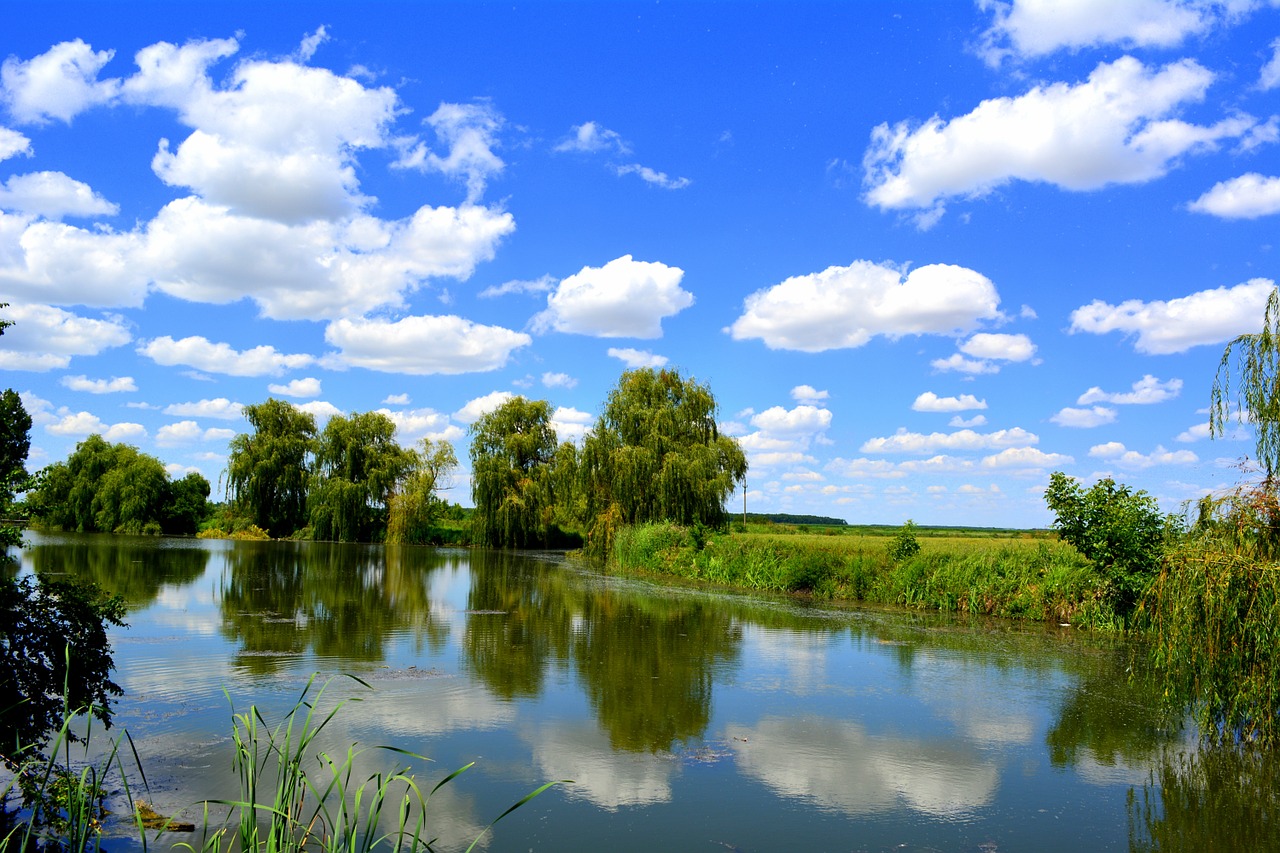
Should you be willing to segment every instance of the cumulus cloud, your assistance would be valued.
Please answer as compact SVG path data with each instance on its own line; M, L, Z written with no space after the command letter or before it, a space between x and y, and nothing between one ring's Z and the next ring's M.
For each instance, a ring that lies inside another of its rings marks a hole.
M825 401L829 399L829 392L824 390L818 390L808 385L800 385L793 388L790 392L792 399L803 404L818 405L822 405Z
M535 280L512 280L499 285L486 288L477 295L481 298L492 298L513 293L526 294L539 294L548 292L554 289L558 281L550 275L545 275Z
M572 389L579 383L577 379L565 373L559 372L547 372L542 374L541 379L543 385L549 388L558 387Z
M630 147L617 132L608 129L593 121L588 121L573 127L570 136L555 146L554 150L558 152L568 152L591 153L607 152L625 156L631 153Z
M927 412L955 412L989 408L985 400L980 400L973 395L965 394L955 397L940 397L932 391L920 393L911 407L914 411Z
M1119 405L1140 405L1161 403L1177 397L1180 393L1183 384L1182 380L1176 378L1164 382L1149 374L1131 385L1131 392L1106 392L1096 385L1090 388L1076 400L1078 405L1088 405L1101 402Z
M453 414L454 419L465 424L472 424L485 415L495 410L516 396L508 391L495 391L480 397L475 398L466 403L462 408Z
M825 469L835 475L852 479L875 478L888 478L893 479L906 477L906 472L900 470L891 462L883 460L873 460L864 458L848 459L837 457L829 462Z
M1017 448L1008 448L996 454L987 456L982 459L981 464L984 468L1033 470L1038 471L1072 464L1074 460L1072 456L1056 453L1047 453L1033 447L1019 447Z
M983 275L965 267L937 264L920 267L906 273L895 267L858 260L847 267L832 266L820 273L792 277L746 298L743 313L728 330L735 340L761 339L769 348L819 352L831 349L860 347L878 335L894 339L907 335L964 333L982 321L1000 318L999 297L993 283Z
M13 303L4 309L4 317L15 324L4 331L4 348L0 350L0 369L38 371L67 368L72 357L97 355L107 349L123 345L131 341L131 335L121 318L94 319L78 316L62 309L46 305Z
M397 166L438 172L464 181L467 187L467 201L472 204L482 196L488 181L504 170L505 164L493 150L497 145L497 135L504 123L503 117L490 103L482 102L470 104L442 103L433 114L426 119L438 138L448 146L448 154L442 157L420 142L406 151Z
M497 326L481 325L456 316L410 316L397 321L377 319L340 319L329 324L325 333L326 341L339 349L336 359L343 364L385 372L418 375L444 374L448 375L495 370L506 365L514 351L533 342L529 335Z
M408 405L411 400L410 395L406 393L389 395L381 401L386 405Z
M30 140L23 134L0 125L0 161L8 159L19 154L24 154L29 156L32 152Z
M95 394L101 394L127 392L134 392L138 389L132 377L113 377L109 379L90 379L83 375L63 376L59 383L70 390Z
M979 414L967 419L959 415L954 416L947 424L951 427L960 429L967 428L971 428L987 424L987 418L983 415Z
M1215 184L1212 188L1188 205L1188 210L1209 214L1227 219L1254 219L1264 216L1280 213L1280 177L1262 175L1255 172Z
M297 404L293 404L297 410L313 415L319 424L323 425L326 421L334 416L345 414L342 410L327 401L311 400L304 403Z
M288 370L309 366L315 362L316 358L305 354L283 354L268 345L261 345L245 351L237 351L225 342L214 343L202 336L192 336L176 340L169 336L163 336L140 344L137 352L164 366L186 365L206 372L236 376L253 376L278 375Z
M876 126L864 159L865 201L883 210L926 209L935 222L948 198L979 198L1014 180L1049 183L1066 190L1086 191L1114 184L1143 183L1165 175L1186 155L1215 149L1220 141L1244 136L1257 122L1251 117L1238 113L1207 126L1191 124L1174 116L1183 106L1202 101L1215 75L1192 60L1184 60L1153 70L1131 56L1098 65L1085 83L1038 85L1023 95L986 100L968 114L946 121L936 115L918 126L906 121Z
M569 407L557 407L554 411L551 418L551 424L559 441L565 441L580 442L591 425L594 419L591 414Z
M178 403L169 405L163 410L165 414L181 417L191 417L233 420L241 418L243 407L241 403L231 401L226 398L205 399L195 402Z
M1064 427L1075 428L1092 428L1115 422L1117 415L1116 409L1099 406L1087 408L1065 407L1051 417L1050 421Z
M1118 45L1125 48L1146 47L1175 47L1189 37L1203 34L1221 18L1257 4L1251 0L1224 2L1200 2L1196 0L1129 0L1119 4L1106 0L1075 0L1048 3L1035 0L982 0L978 5L993 14L992 26L983 34L981 53L989 63L994 64L1011 55L1026 58L1041 57L1063 49L1072 51L1106 45Z
M1032 358L1036 351L1036 347L1025 334L1011 334L977 333L959 346L960 351L967 355L980 359L1019 362L1026 361Z
M999 372L1000 366L986 360L967 358L958 352L945 359L934 359L930 363L935 370L941 372L957 372L972 375L992 374Z
M295 379L286 384L268 384L269 393L285 396L301 398L318 397L321 393L321 381L317 378L308 377Z
M1258 331L1267 299L1276 284L1268 279L1257 278L1231 288L1223 287L1197 292L1185 297L1147 302L1134 299L1115 305L1096 300L1072 312L1070 331L1103 334L1116 331L1135 337L1134 346L1138 352L1146 354L1169 354L1183 352L1195 346L1224 343L1240 334Z
M98 73L115 56L112 50L95 51L81 39L55 45L43 54L26 61L10 56L0 67L0 84L5 102L14 118L23 123L45 123L53 119L69 123L74 116L91 107L108 102L118 95L121 84L116 80L98 81Z
M940 450L958 451L991 449L998 450L1010 447L1022 447L1037 444L1039 437L1019 427L986 433L979 433L967 429L949 433L935 432L927 435L900 429L892 436L868 439L861 447L862 453L934 453Z
M780 406L775 406L757 414L751 418L751 424L769 435L812 435L829 428L833 416L829 410L808 405L800 405L790 411Z
M1259 88L1265 91L1280 86L1280 38L1270 43L1273 52L1271 58L1265 63L1260 72L1258 84Z
M1195 453L1189 450L1169 451L1158 445L1149 455L1127 449L1123 443L1113 441L1091 447L1089 456L1106 460L1111 463L1124 468L1140 470L1160 465L1184 465L1197 463L1199 459Z
M1188 443L1210 438L1211 436L1211 430L1208 422L1203 422L1194 425L1185 430L1175 438L1177 442Z
M401 439L407 441L415 441L420 438L426 438L436 441L456 441L464 437L464 431L451 422L448 415L428 408L395 411L384 408L377 410L392 420Z
M661 321L678 313L693 304L694 296L680 287L684 270L658 262L635 261L631 255L624 255L599 268L587 267L561 281L554 292L547 297L548 308L534 318L533 325L538 332L547 330L609 338L614 337L656 338L662 337Z
M161 446L171 447L209 441L226 441L235 436L235 431L225 429L215 428L205 429L200 427L196 421L190 420L185 420L162 426L156 433L156 443Z
M667 357L655 354L648 351L631 348L619 348L609 347L606 354L610 357L622 360L628 369L651 368L663 368L669 361Z
M97 434L111 442L137 440L145 437L147 433L142 425L130 422L124 422L108 425L97 416L86 411L72 412L65 408L60 408L55 418L46 421L45 428L51 434L68 437L76 437Z
M0 208L49 219L60 219L66 216L81 217L112 216L116 214L120 208L92 190L89 185L71 178L60 172L43 171L11 176L0 189Z

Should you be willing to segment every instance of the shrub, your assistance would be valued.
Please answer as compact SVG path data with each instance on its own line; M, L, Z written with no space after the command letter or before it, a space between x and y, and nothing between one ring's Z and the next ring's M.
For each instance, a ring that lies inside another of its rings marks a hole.
M888 551L890 559L897 564L909 559L919 553L920 546L915 536L916 527L913 521L909 519L904 524L890 545Z

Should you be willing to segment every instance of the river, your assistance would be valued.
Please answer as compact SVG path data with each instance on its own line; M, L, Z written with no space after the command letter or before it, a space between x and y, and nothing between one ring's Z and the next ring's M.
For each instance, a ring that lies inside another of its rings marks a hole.
M128 626L111 632L120 697L111 736L127 729L142 761L151 798L162 812L201 821L200 800L233 797L231 714L257 706L271 723L295 702L315 672L328 700L350 698L325 732L326 749L389 744L431 758L410 763L427 788L456 768L476 764L433 796L429 813L440 850L461 849L510 804L546 781L568 779L503 820L480 846L493 851L1045 851L1190 849L1205 820L1161 796L1178 761L1195 743L1182 721L1160 711L1158 687L1130 677L1131 648L1121 640L1065 628L814 605L801 601L671 587L607 575L557 555L309 543L208 541L29 533L21 571L64 572L96 582L126 599ZM1243 793L1237 803L1218 804L1229 828L1251 811ZM368 751L358 761L365 773L394 764L391 754ZM1274 838L1262 818L1242 838Z

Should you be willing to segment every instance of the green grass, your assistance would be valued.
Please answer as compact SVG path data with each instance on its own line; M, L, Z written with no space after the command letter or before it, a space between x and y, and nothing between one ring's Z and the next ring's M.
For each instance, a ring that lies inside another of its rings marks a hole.
M1092 565L1069 545L1037 535L1015 536L1003 531L986 537L952 530L918 531L920 552L897 562L890 557L890 547L901 528L885 528L883 532L843 532L839 535L773 531L711 535L703 548L697 549L689 532L675 525L655 524L619 531L611 564L622 570L666 574L723 586L772 592L798 592L821 598L1100 627L1118 627L1121 621L1100 593L1099 579Z

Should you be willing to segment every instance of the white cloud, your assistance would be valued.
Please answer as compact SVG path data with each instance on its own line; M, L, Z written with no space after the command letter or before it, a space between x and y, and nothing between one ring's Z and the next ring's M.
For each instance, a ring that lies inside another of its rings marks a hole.
M1210 438L1211 434L1210 426L1208 422L1203 422L1194 425L1185 430L1174 439L1179 442L1188 443Z
M381 403L388 405L408 405L410 402L410 395L406 393L388 395Z
M893 339L907 335L964 333L982 321L999 318L999 297L991 280L965 267L937 264L919 267L906 274L894 267L858 260L847 267L830 267L822 272L792 277L773 287L758 291L745 299L744 312L729 329L734 340L761 339L769 348L819 352L831 349L860 347L879 334Z
M691 180L686 177L672 178L665 173L639 164L628 164L616 167L616 173L620 176L635 174L647 183L665 189L683 189L691 184Z
M569 407L557 407L554 411L551 418L551 424L556 433L558 441L565 441L580 442L594 420L592 414Z
M317 378L308 377L295 379L286 384L268 384L268 391L272 394L301 398L316 397L321 394L321 381Z
M913 403L911 407L914 411L927 412L955 412L989 408L985 400L980 400L973 395L965 394L955 397L940 397L933 392L929 391L920 394Z
M74 413L63 407L55 418L46 422L45 429L51 434L63 436L86 436L97 433L110 442L124 442L135 441L145 437L147 433L144 427L138 423L125 422L108 425L95 415L84 411Z
M989 361L966 358L958 352L945 359L935 359L930 362L931 366L937 371L944 372L958 372L973 375L989 374L998 373L1000 369L999 365L994 364Z
M1038 443L1039 437L1019 427L982 434L971 430L961 430L951 433L937 433L926 434L909 432L905 429L899 429L893 436L872 438L862 444L861 453L931 453L941 450L978 450L1028 446Z
M108 102L119 94L119 80L98 81L97 74L114 57L114 50L95 51L81 39L56 44L46 52L26 62L11 56L0 67L0 84L3 90L3 98L11 113L21 123L43 123L55 118L69 123L75 115L93 106Z
M420 142L405 151L397 165L402 167L433 171L464 180L468 189L467 203L474 203L482 196L489 179L503 171L506 164L492 151L497 145L497 135L504 123L502 115L488 102L468 104L441 103L435 112L426 119L438 138L448 146L448 154L443 157L428 149L425 143Z
M1060 467L1074 463L1072 456L1055 453L1047 453L1031 447L1021 447L1017 448L1008 448L996 454L984 457L980 464L985 468L1016 469L1032 469L1037 470Z
M577 379L565 373L559 372L547 372L542 374L541 379L543 385L549 388L553 388L558 387L570 389L576 387L578 383Z
M167 405L163 410L165 414L181 417L191 417L210 418L230 420L242 418L243 405L237 402L233 402L224 397L214 399L203 399L197 402L190 402Z
M499 285L486 288L477 295L481 298L492 298L513 293L524 294L537 294L549 292L554 289L558 280L549 275L545 275L535 280L512 280Z
M986 425L987 419L983 414L979 414L967 419L959 415L954 416L947 424L951 427L960 429L967 428L971 428Z
M345 414L342 410L327 401L311 400L304 403L297 404L293 404L297 410L313 415L318 423L322 425L332 416Z
M169 336L163 336L140 344L136 351L161 365L168 366L183 365L193 367L206 372L236 376L253 376L278 375L286 371L312 365L317 359L307 354L283 354L268 345L261 345L245 351L237 351L225 342L214 343L201 336L192 336L176 340Z
M905 472L899 470L893 463L883 460L873 460L864 458L848 459L838 457L831 460L824 469L839 476L852 479L875 478L901 478L906 476Z
M1115 422L1117 415L1116 409L1099 406L1095 406L1088 408L1081 408L1065 407L1051 417L1050 421L1064 427L1075 428L1092 428Z
M0 125L0 161L8 159L19 154L30 156L32 152L30 140L25 135Z
M805 404L822 405L824 401L829 399L829 392L825 390L818 390L808 385L800 385L793 388L790 393L793 400Z
M1273 51L1271 58L1265 63L1260 72L1258 86L1262 90L1269 90L1280 86L1280 38L1270 44Z
M420 438L428 438L434 441L456 441L464 437L464 430L451 423L448 415L428 408L394 411L384 408L377 410L389 418L396 424L397 432L403 441L414 441Z
M607 351L608 356L622 360L628 369L651 368L663 368L668 362L668 357L654 354L648 351L631 348L618 348L610 347Z
M967 355L981 359L1020 362L1030 360L1036 352L1036 347L1025 334L1007 334L977 333L959 346L959 350Z
M1188 205L1188 210L1209 214L1228 219L1252 219L1280 213L1280 177L1265 176L1255 172L1215 184L1212 188Z
M319 46L328 41L329 37L326 26L321 25L313 32L305 36L300 43L297 54L300 61L305 62L309 61L314 55Z
M1055 3L1037 0L981 0L978 5L995 16L991 27L983 36L982 55L993 65L1010 55L1029 58L1045 56L1060 49L1075 50L1116 44L1125 48L1144 47L1174 48L1188 37L1205 33L1221 15L1253 5L1251 0L1214 3L1195 0L1129 0L1117 3L1112 0L1061 0Z
M1221 287L1166 301L1143 302L1135 299L1114 305L1097 300L1072 312L1070 331L1100 334L1116 331L1136 336L1134 348L1143 354L1169 354L1183 352L1195 346L1223 343L1241 334L1259 330L1267 299L1276 284L1268 279L1257 278L1231 288Z
M533 325L538 332L547 330L604 337L658 338L662 336L661 320L678 313L693 304L694 296L680 287L684 270L658 262L635 261L631 255L623 255L600 268L586 267L561 281L555 291L548 296L548 308L534 318Z
M138 389L132 377L113 377L109 379L89 379L83 375L76 376L63 376L60 380L60 384L73 391L101 394L125 392L134 392Z
M780 406L774 406L752 417L750 424L771 435L811 435L829 428L833 416L829 410L808 405L800 405L793 409L787 410Z
M593 121L588 121L573 127L569 137L555 146L554 151L561 152L597 153L604 151L620 155L631 154L631 149L618 133L604 127Z
M1133 383L1131 392L1106 392L1096 385L1090 388L1076 400L1078 405L1088 405L1101 402L1119 405L1140 405L1161 403L1177 397L1184 383L1178 378L1162 381L1147 373L1142 379Z
M1190 450L1169 451L1158 445L1149 455L1126 449L1124 444L1114 441L1092 447L1089 452L1090 457L1105 459L1121 467L1140 470L1160 465L1185 465L1199 463L1199 457Z
M72 357L97 355L106 349L123 345L131 341L131 335L121 318L92 319L78 316L62 309L40 304L23 304L15 302L4 309L4 317L15 324L5 330L0 357L0 369L38 371L66 368Z
M92 190L89 185L71 178L60 172L43 171L11 176L0 189L0 207L32 216L38 216L50 219L60 219L65 216L86 217L115 215L120 208Z
M1183 60L1154 71L1128 56L1097 66L1085 83L1038 85L1021 96L988 99L966 115L945 121L936 115L917 127L908 122L877 125L864 158L866 202L882 209L930 209L939 216L947 198L979 198L1014 180L1049 183L1066 190L1085 191L1119 183L1142 183L1165 175L1185 155L1215 149L1219 141L1244 136L1257 122L1240 113L1208 126L1193 125L1173 116L1185 105L1202 101L1215 75L1192 60Z
M471 400L459 410L453 414L453 418L462 423L471 424L477 421L483 416L495 410L516 396L508 391L495 391L485 395Z
M164 425L157 431L155 440L158 446L172 447L204 441L226 441L235 436L235 431L217 428L203 429L194 420L184 420L173 424Z
M340 349L336 359L345 364L385 372L419 375L442 374L448 375L495 370L506 365L513 351L532 343L530 336L501 327L481 325L456 316L410 316L394 322L380 319L340 319L329 324L325 333L326 341Z

